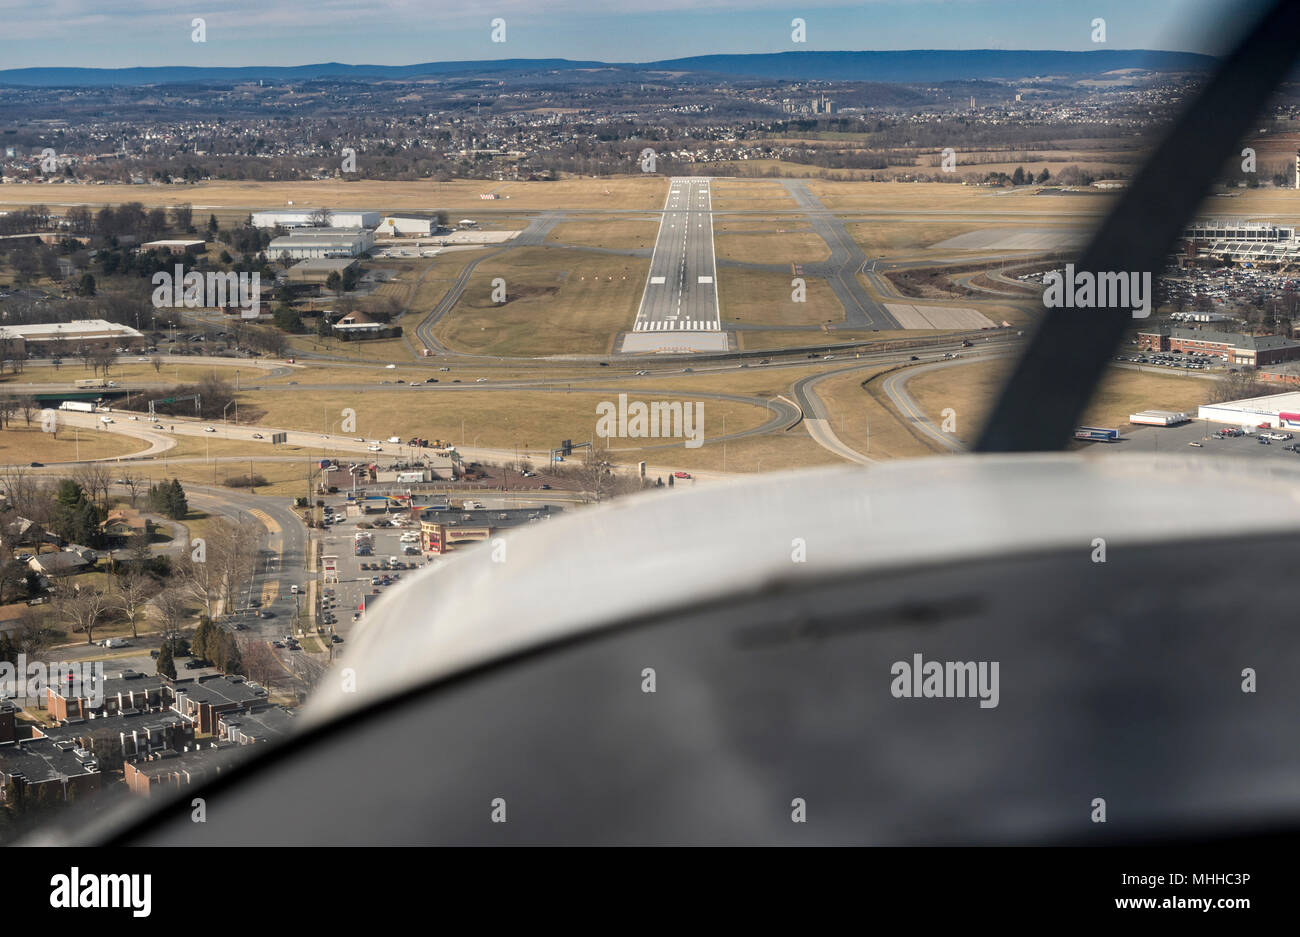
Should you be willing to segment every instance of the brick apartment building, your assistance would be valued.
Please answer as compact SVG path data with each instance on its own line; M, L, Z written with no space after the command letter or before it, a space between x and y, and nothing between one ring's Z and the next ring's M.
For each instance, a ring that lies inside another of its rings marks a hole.
M165 749L181 750L194 744L194 727L175 712L147 713L136 711L126 711L114 715L91 718L74 718L57 727L37 726L33 728L34 737L47 738L58 743L68 743L93 754L101 771L119 771L127 760Z
M230 742L220 741L197 744L179 751L168 749L160 750L127 762L124 767L124 779L127 787L132 793L149 797L155 789L177 788L200 782L218 775L232 764L240 752L240 747Z
M171 708L193 725L196 733L216 735L219 731L219 720L222 714L245 710L267 702L267 691L257 684L245 681L242 676L211 675L192 679L178 679L171 685L175 697Z
M166 688L166 678L127 670L105 679L103 691L103 705L93 708L87 696L75 697L65 695L66 687L46 686L46 709L56 721L65 722L73 718L87 718L93 713L97 715L109 715L126 711L155 711L168 707L171 697Z
M1196 351L1217 355L1227 355L1229 363L1254 367L1260 367L1300 359L1300 343L1281 336L1251 336L1240 333L1230 333L1207 329L1195 329L1171 326L1157 326L1137 332L1137 346L1144 351L1176 351L1184 353Z
M272 741L287 735L292 731L296 717L293 711L280 706L267 705L251 708L247 711L234 711L221 714L218 719L219 738L243 745Z
M0 743L0 798L51 797L55 799L68 799L69 793L78 798L99 791L100 777L96 760L90 753L78 749L71 742L56 742L52 739L34 738Z
M0 743L11 742L16 738L16 706L7 699L0 699Z

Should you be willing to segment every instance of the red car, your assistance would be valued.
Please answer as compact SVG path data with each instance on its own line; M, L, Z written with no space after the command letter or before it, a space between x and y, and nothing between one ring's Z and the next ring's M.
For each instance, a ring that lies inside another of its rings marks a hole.
M677 471L673 473L675 478L682 479L689 479L693 477L689 473L682 471Z

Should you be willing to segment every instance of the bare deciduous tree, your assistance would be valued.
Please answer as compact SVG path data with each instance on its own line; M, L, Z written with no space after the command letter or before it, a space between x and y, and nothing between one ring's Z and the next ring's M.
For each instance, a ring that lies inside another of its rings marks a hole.
M248 678L270 690L273 680L277 678L282 671L281 666L265 641L259 639L246 642L243 647L241 653L244 672Z
M250 582L255 571L262 528L249 518L237 522L219 518L206 532L201 555L197 557L193 548L185 554L177 565L178 573L192 595L204 603L207 614L211 617L218 602L227 608L231 607L242 588Z
M148 575L133 569L129 569L112 577L113 591L110 596L111 606L123 612L130 623L133 637L138 637L138 623L144 615L151 598L158 590L156 581Z
M30 428L33 421L41 409L34 397L27 395L18 398L17 403L18 411L22 417L26 427Z
M155 609L166 641L174 640L179 634L188 616L188 604L182 592L176 588L169 588L162 591L153 596L151 603Z
M109 489L112 483L112 473L106 464L99 462L88 462L77 467L73 473L73 478L85 491L88 497L93 501L97 501L106 510L108 505Z
M128 471L120 475L120 483L124 485L129 491L129 496L132 507L138 506L138 496L144 485L143 481L132 473Z
M100 590L87 586L80 586L71 582L63 582L56 587L55 613L61 619L74 627L74 631L79 629L85 632L88 643L93 643L94 631L103 621L110 608L108 596Z

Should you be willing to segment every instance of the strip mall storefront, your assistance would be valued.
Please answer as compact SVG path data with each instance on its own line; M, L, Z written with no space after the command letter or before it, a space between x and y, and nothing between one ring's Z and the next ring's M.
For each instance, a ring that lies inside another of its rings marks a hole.
M448 525L435 521L421 520L420 525L420 544L422 553L426 555L439 555L454 549L460 543L485 541L490 538L493 529L488 526L470 526Z

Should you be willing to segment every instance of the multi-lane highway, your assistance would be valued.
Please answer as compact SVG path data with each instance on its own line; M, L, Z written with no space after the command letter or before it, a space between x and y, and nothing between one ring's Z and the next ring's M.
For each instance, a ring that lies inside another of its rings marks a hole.
M637 332L719 331L720 327L709 180L705 178L679 177L671 181L646 284L634 327Z

